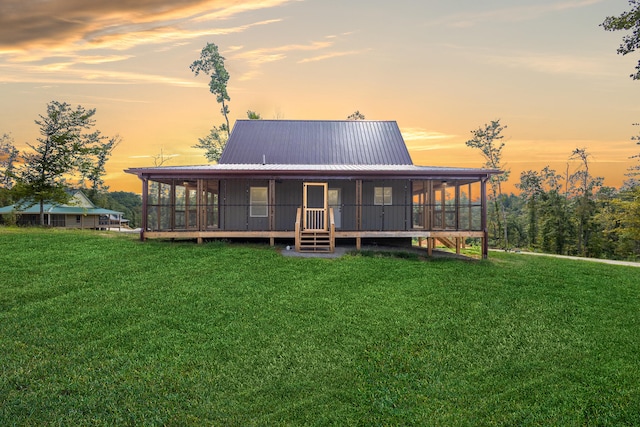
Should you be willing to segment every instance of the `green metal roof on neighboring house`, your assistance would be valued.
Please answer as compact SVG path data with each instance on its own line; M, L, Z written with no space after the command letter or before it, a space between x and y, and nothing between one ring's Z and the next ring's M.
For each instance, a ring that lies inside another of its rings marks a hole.
M122 215L124 212L120 212L101 208L85 208L77 206L72 206L45 204L44 207L44 213L51 214L80 215ZM0 208L0 214L7 214L15 212L22 214L40 214L40 206L38 204L24 208L20 208L15 205L6 206Z
M44 203L44 213L51 214L74 215L122 215L125 213L107 209L95 207L82 191L78 190L73 192L73 199L77 201L80 205L64 204L60 204ZM19 206L19 204L15 204L8 206L0 207L0 214L20 213L21 214L40 214L40 205L37 203L30 206Z

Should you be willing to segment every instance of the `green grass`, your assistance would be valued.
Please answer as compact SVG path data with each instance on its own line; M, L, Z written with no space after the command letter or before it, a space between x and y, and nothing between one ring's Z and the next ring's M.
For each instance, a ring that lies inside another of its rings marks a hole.
M413 257L348 255L338 259L285 258L272 248L243 245L152 242L141 243L133 237L102 233L0 228L0 425L218 425L231 426L272 425L612 425L640 425L640 279L636 268L492 252L490 261L424 260Z

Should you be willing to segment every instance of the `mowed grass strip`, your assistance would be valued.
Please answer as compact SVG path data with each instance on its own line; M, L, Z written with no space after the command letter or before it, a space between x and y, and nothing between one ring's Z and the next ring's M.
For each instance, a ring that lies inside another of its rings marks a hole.
M508 254L491 254L490 261L422 260L398 257L345 256L339 259L306 259L282 257L277 250L264 246L209 243L138 242L135 237L109 233L0 228L0 425L608 425L640 425L640 279L635 268Z

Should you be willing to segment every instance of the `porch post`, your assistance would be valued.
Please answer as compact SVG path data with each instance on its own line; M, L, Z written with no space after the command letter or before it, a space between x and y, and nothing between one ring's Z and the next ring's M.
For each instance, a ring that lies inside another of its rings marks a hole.
M460 230L460 188L459 184L456 180L455 183L455 226L456 230Z
M276 207L275 194L275 180L270 178L268 188L268 204L269 226L269 230L274 232L275 228L275 211ZM270 236L270 246L275 246L275 238Z
M197 211L196 218L197 230L202 231L206 229L206 194L204 188L204 183L202 178L198 178L196 182L196 213Z
M355 199L356 207L355 205L356 215L356 230L361 232L362 220L362 203L363 199L362 194L362 187L363 187L361 178L360 180L356 180L356 192ZM361 249L361 240L360 233L358 233L356 239L356 249L359 250Z
M202 212L203 200L202 202L203 194L203 181L200 177L196 181L196 229L199 231L203 230L202 224L205 223L206 225L206 218L203 218L201 214ZM197 243L202 245L203 239L200 234L197 238ZM175 202L174 204L173 210L175 214ZM187 204L189 198L187 193L187 200ZM187 213L187 219L188 217L188 211Z
M147 227L148 213L147 214L148 192L148 177L142 177L142 214L141 223L140 240L144 241L145 239L144 233Z
M482 258L487 260L488 256L488 240L487 217L487 196L486 187L487 177L481 179L481 227L483 232L482 245Z
M176 217L176 180L172 179L171 181L169 202L170 204L170 213L169 222L170 230L174 231L176 227L175 223ZM188 216L189 206L188 190L185 186L185 224L188 228L189 214ZM158 200L161 200L160 196Z

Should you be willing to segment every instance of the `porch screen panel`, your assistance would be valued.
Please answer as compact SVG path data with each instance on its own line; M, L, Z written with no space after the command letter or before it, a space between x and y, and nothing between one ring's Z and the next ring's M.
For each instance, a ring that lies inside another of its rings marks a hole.
M417 180L412 182L412 224L413 228L424 229L428 229L427 214L428 192L428 185L427 181Z
M171 222L172 215L173 211L173 207L171 203L171 192L172 184L160 183L159 190L159 197L160 201L159 210L159 230L170 230L173 228Z
M177 185L175 189L175 222L174 227L177 229L182 230L187 228L187 204L186 200L187 196L187 188L183 185Z
M438 230L444 229L445 220L444 216L445 208L445 195L443 183L436 181L433 188L433 195L430 207L432 212L432 219L433 229Z
M275 188L275 210L276 230L281 231L291 231L295 230L295 225L297 208L301 207L303 198L302 191L302 180L293 180L291 181L276 181Z
M363 230L382 231L400 231L408 229L408 225L410 213L410 201L407 193L409 182L402 180L377 180L375 181L363 182L362 228Z
M56 214L52 214L54 215L51 215L51 221L50 225L53 227L65 227L66 222L65 221L65 215Z
M158 221L157 208L159 199L158 196L158 191L159 183L151 180L148 182L147 201L147 211L142 213L142 214L147 216L147 230L158 230Z
M171 230L172 228L173 207L171 203L172 197L171 184L155 181L149 181L147 200L147 228L152 231Z
M328 184L329 189L340 189L341 193L341 224L340 231L351 231L356 230L356 184L354 180L330 180Z
M268 188L268 180L226 180L225 199L221 201L221 209L224 209L224 229L231 231L263 231L269 229L269 220L268 216L269 208L268 204L257 205L252 208L254 208L253 215L260 214L267 214L264 216L252 216L251 195L251 188Z
M185 192L187 218L186 229L197 229L198 225L197 218L197 184L197 182L190 183Z
M459 229L464 230L472 230L471 219L472 215L471 215L470 184L463 184L459 186L459 211L458 209L459 216L458 221Z
M470 197L469 195L470 203L470 212L471 218L470 222L471 226L471 230L478 231L482 231L482 210L481 187L481 182L475 182L470 184Z
M203 186L203 198L206 229L215 229L219 227L219 186L218 181L212 180L204 181Z
M456 230L458 227L458 219L457 212L458 212L456 196L456 182L449 182L444 189L444 193L445 199L444 203L445 215L444 214L445 222L445 228L451 230Z

